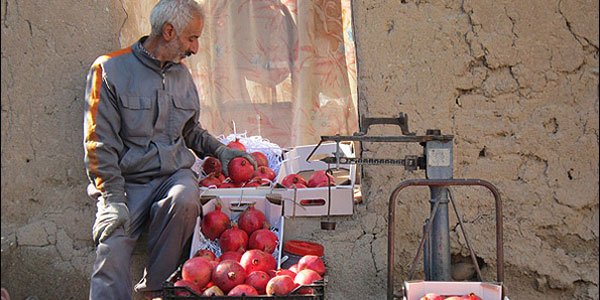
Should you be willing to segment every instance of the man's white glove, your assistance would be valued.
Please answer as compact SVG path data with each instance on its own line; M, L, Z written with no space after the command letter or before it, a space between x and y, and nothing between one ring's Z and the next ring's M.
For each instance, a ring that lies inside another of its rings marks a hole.
M257 169L257 165L256 161L252 155L244 151L237 149L230 148L225 146L220 146L215 153L219 159L221 163L224 175L228 177L228 165L231 160L236 157L244 157L253 165L255 170Z
M127 233L129 229L129 211L127 205L124 203L119 202L115 203L99 201L98 204L98 209L95 223L93 227L93 238L96 244L105 240L119 227L123 226Z

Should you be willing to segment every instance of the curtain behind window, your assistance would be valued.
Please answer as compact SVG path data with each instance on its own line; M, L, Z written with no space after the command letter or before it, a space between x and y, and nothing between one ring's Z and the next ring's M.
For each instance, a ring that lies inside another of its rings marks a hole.
M354 42L352 32L350 0L240 0L233 1L209 0L205 2L206 19L203 34L201 38L199 54L186 59L186 63L191 69L201 97L201 124L215 135L230 135L235 130L239 133L247 132L247 136L259 135L281 146L286 147L317 143L322 135L349 135L358 130L356 95L356 72Z

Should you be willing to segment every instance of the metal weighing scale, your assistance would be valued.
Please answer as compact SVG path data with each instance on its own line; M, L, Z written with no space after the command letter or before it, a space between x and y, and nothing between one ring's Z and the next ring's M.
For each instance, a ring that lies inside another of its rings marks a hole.
M307 162L317 148L324 142L334 141L337 145L334 156L320 159L330 165L334 163L338 169L340 164L383 165L395 165L402 166L407 170L425 169L426 179L414 179L401 182L393 191L389 200L388 227L388 266L387 299L392 300L397 298L402 299L404 295L404 291L400 294L394 293L394 276L393 272L394 260L394 243L395 209L399 193L405 188L411 186L428 186L430 190L430 217L425 223L423 236L411 267L408 280L411 280L418 260L423 251L425 281L452 281L451 274L451 259L449 237L449 214L448 203L451 202L456 215L479 280L482 281L481 271L465 230L462 218L454 201L450 186L482 186L486 188L493 194L495 201L496 218L497 282L503 283L503 257L502 206L499 192L494 185L484 180L478 179L453 179L453 135L442 135L440 130L436 129L427 130L425 135L418 136L408 130L408 117L401 112L398 118L373 118L361 117L361 122L364 132L358 132L351 136L321 136L321 140L307 158ZM338 143L345 141L372 142L394 142L417 143L424 147L423 155L406 155L403 159L393 158L357 158L343 157ZM398 125L403 135L397 136L367 136L370 125ZM327 221L322 221L321 229L335 229L335 222L330 221L328 212Z

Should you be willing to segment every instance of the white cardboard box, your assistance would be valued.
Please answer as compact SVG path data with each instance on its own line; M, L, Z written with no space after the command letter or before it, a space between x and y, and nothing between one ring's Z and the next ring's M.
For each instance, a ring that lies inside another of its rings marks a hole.
M502 300L502 284L498 283L484 282L462 282L430 281L416 280L404 282L404 291L405 293L404 300L418 300L427 293L434 293L443 297L452 296L460 296L471 293L474 293L484 300Z
M281 183L284 177L291 174L300 174L308 180L308 176L315 171L326 170L329 168L333 169L337 185L330 188L326 187L314 188L288 189L279 190L273 192L282 194L284 216L324 216L328 215L328 209L330 215L352 215L354 207L354 189L356 165L350 164L340 164L338 170L335 164L328 165L328 164L319 160L326 156L331 157L335 156L336 148L336 143L326 143L319 146L309 161L305 160L317 145L311 145L299 146L284 154L284 158L276 182ZM344 157L355 157L354 153L353 144L339 144L341 153ZM331 198L331 207L329 207L329 202Z
M279 244L273 255L276 259L279 267L281 263L281 257L283 241L284 223L284 219L282 215L282 206L273 201L269 201L266 196L257 195L253 196L249 195L243 197L240 201L240 197L236 195L232 196L225 195L223 196L205 196L203 200L210 199L202 205L203 216L214 210L216 203L220 202L222 206L221 211L229 216L232 221L236 221L239 216L250 204L254 204L255 208L263 212L270 225L270 229L275 232L279 239ZM217 241L211 241L205 238L201 231L201 218L198 216L192 238L192 242L190 252L190 259L199 249L209 249L218 256L217 257L221 255L220 248Z

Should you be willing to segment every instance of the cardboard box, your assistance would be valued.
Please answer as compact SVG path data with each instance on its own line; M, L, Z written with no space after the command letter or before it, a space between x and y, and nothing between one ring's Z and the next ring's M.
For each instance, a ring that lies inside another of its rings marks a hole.
M312 156L310 161L306 160L317 145L299 146L284 154L284 158L277 179L278 184L289 174L299 174L307 180L316 171L332 169L337 186L314 188L288 189L273 191L282 195L284 216L321 216L332 215L352 215L354 206L354 189L356 165L350 164L340 164L338 169L336 164L329 165L319 159L326 157L335 157L336 143L327 143L319 146ZM354 153L353 144L339 143L341 156L348 157L355 157ZM331 201L331 207L328 206Z
M502 284L498 283L482 282L451 282L415 280L415 281L404 282L404 300L418 300L427 293L434 293L443 297L452 296L462 296L470 293L474 293L484 300L502 300Z
M277 201L278 197L273 198L269 196L251 195L240 197L236 195L223 195L221 196L203 196L201 199L203 216L215 209L215 204L220 202L222 206L221 211L229 216L232 221L237 220L239 216L250 204L254 204L255 209L262 211L270 225L270 229L279 237L279 245L273 254L277 261L278 267L280 266L283 241L284 223L284 219L282 215L282 205ZM218 241L211 241L205 238L201 231L201 218L197 218L196 224L192 238L192 242L190 252L190 259L199 249L209 249L219 257L221 253Z

